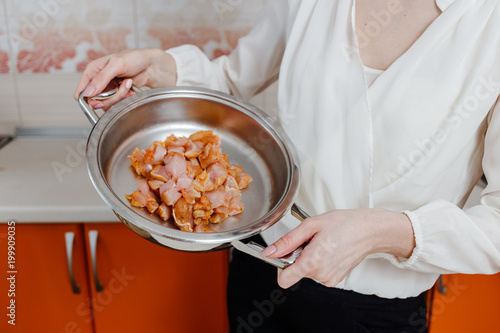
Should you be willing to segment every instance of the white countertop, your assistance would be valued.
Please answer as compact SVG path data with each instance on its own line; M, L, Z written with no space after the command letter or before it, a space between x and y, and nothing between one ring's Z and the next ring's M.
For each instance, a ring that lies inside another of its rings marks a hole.
M86 138L59 139L45 138L21 138L15 139L0 150L0 224L13 220L19 223L28 222L119 222L118 218L100 197L92 185L87 171L85 157Z
M25 137L15 139L6 146L0 149L0 224L13 220L20 223L84 222L119 222L118 218L100 197L92 185L87 171L85 157L86 138L61 139ZM465 209L478 203L484 184L477 184L466 205Z

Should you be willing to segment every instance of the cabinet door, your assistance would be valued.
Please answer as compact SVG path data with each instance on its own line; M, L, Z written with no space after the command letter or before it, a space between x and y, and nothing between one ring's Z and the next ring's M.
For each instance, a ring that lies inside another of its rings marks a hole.
M81 333L92 332L92 319L90 315L81 311L89 296L89 291L84 251L82 225L74 224L23 224L17 223L14 229L9 229L6 224L0 225L0 238L2 278L0 280L1 310L0 332ZM67 236L69 246L73 237L71 260L74 279L79 291L73 290L70 280L66 241ZM11 299L15 300L15 326L7 323L10 318L5 316L6 306L11 303ZM11 236L11 244L15 248L13 253L14 265L9 267L7 253L9 230ZM12 298L8 295L8 290L13 290ZM5 275L13 279L7 281Z
M500 332L500 326L498 322L498 314L500 310L500 274L492 275L447 275L443 276L443 284L446 289L446 294L442 294L438 292L437 287L435 287L430 320L430 333L450 333L489 332Z
M85 224L85 234L89 239L89 232L97 231L97 241L95 253L97 273L95 278L92 261L92 249L88 252L92 297L87 307L93 309L96 332L134 332L172 332L181 333L202 332L206 333L215 332L219 333L228 331L226 311L226 292L228 256L227 250L209 253L190 253L172 250L152 243L139 236L122 224L110 223L108 224Z

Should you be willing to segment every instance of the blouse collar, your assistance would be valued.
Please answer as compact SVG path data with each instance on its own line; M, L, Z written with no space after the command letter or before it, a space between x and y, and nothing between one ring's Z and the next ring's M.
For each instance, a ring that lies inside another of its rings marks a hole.
M443 13L450 5L451 5L457 0L436 0L436 3L437 5Z

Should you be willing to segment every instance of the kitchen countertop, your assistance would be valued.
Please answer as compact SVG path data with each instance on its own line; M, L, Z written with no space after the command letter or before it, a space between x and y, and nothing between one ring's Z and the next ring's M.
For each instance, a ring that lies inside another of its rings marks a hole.
M87 134L80 137L67 138L63 137L53 138L31 136L23 137L17 137L0 150L0 224L13 220L19 223L86 222L119 222L118 218L101 198L92 184L87 171L85 153ZM471 194L464 208L468 208L479 203L480 196L485 184L480 181Z
M0 224L13 220L19 223L78 222L119 222L117 217L101 198L94 188L88 175L85 158L86 136L79 138L18 137L4 147L0 149Z

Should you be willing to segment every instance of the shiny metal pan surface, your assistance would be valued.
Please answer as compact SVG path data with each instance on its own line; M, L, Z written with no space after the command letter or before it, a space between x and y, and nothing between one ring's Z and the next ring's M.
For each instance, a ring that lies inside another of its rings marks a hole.
M80 105L94 126L87 143L87 164L90 177L99 194L125 224L141 236L154 242L171 248L188 251L205 251L226 248L234 241L249 237L261 232L275 223L292 207L299 181L298 165L294 149L289 139L279 125L259 109L232 96L207 89L187 87L173 87L143 91L115 105L100 118L80 96ZM242 191L242 202L246 205L243 213L230 217L220 224L210 226L216 233L192 233L179 230L173 221L164 222L155 214L151 214L145 209L132 207L124 195L137 190L138 176L132 171L129 156L135 148L146 149L154 140L164 140L168 135L187 136L199 130L211 130L222 136L222 152L228 153L231 164L240 164L253 179L248 188Z

